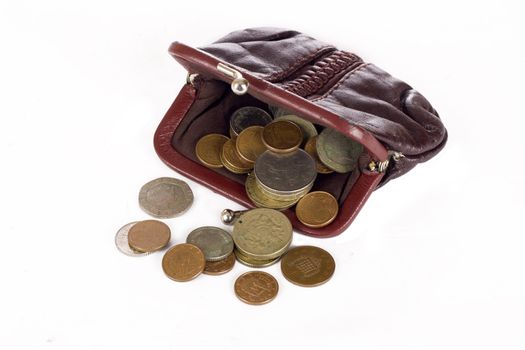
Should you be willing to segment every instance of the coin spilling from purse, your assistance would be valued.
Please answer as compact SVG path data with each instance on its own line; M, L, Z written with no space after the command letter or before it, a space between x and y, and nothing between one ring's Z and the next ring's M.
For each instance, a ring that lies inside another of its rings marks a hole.
M162 269L168 278L177 282L184 282L192 280L202 274L211 275L222 275L232 270L236 261L256 270L246 272L238 276L234 284L234 294L243 302L254 305L267 304L278 295L279 285L276 278L260 269L280 262L282 273L285 279L296 285L307 287L322 285L331 278L335 270L335 261L329 253L319 247L309 246L291 247L293 234L292 226L288 218L280 211L270 208L256 208L251 210L237 211L226 209L220 215L221 224L232 226L231 233L224 229L212 226L197 227L188 234L184 243L175 244L165 251L162 261ZM168 225L158 219L174 218L186 212L193 203L193 194L190 188L184 181L172 178L164 177L149 182L142 187L139 196L139 206L154 219L132 222L125 225L116 232L115 243L119 251L128 256L143 256L166 249L171 242L171 231ZM306 212L317 201L315 197L304 203Z

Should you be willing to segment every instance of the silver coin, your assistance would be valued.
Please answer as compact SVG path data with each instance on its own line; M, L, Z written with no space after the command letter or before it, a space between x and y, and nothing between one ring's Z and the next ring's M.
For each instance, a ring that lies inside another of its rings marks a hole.
M206 261L218 261L226 258L233 252L234 246L233 240L230 234L224 230L217 227L205 226L206 227L201 227L194 230L188 235L186 242L194 245L200 248L204 254Z
M128 236L129 230L138 222L132 222L125 225L117 231L115 238L115 243L118 250L125 255L134 257L145 256L149 254L148 252L140 252L133 250L129 245L128 240Z
M317 175L316 164L313 158L303 150L300 149L293 152L284 154L279 154L267 151L260 156L257 160L254 167L254 172L257 179L267 190L286 193L303 191L306 188L312 185Z
M183 181L178 179L166 177L162 177L149 182L142 187L139 194L139 205L143 211L156 218L172 218L183 214L193 204L193 194L189 186Z
M363 146L357 142L353 140L341 133L331 128L325 128L317 138L316 145L318 156L322 163L334 171L341 173L346 173L352 171L357 166L358 160L363 151Z
M241 131L248 127L253 126L264 126L268 124L272 121L272 117L268 113L262 109L255 107L248 106L237 109L232 115L230 119L230 129L236 137L239 135Z
M284 115L292 115L293 113L279 107L268 105L269 109L275 118L277 118Z
M296 124L301 130L303 136L303 140L302 145L303 145L312 137L318 135L317 130L313 123L305 119L295 115L291 114L283 115L276 117L276 119L288 120Z

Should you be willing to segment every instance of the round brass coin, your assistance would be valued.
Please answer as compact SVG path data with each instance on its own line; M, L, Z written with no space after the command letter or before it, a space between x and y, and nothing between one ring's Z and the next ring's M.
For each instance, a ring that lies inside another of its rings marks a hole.
M263 142L268 149L277 153L284 153L291 152L299 148L303 140L301 129L293 122L286 120L277 120L265 126L262 135Z
M220 157L222 149L223 144L229 140L226 136L219 134L209 134L199 139L196 145L195 150L196 155L200 162L206 166L212 168L219 168L223 167Z
M278 262L280 258L280 257L268 260L258 260L248 257L240 252L237 248L234 251L235 256L240 263L246 266L254 268L261 268L270 266Z
M304 150L315 160L316 164L317 172L321 174L328 174L333 172L333 170L324 165L319 158L316 146L316 141L318 136L314 136L309 139L306 143L304 147Z
M337 201L334 196L327 192L321 191L315 191L307 194L299 200L295 209L296 216L300 222L309 227L316 228L320 228L328 225L336 218L339 209Z
M203 273L210 275L219 275L224 274L232 270L236 261L235 254L231 253L229 256L222 260L216 261L206 261L205 267Z
M268 208L279 210L283 210L289 208L297 203L298 199L286 200L278 200L267 195L258 187L256 183L256 179L254 173L250 173L247 177L245 184L245 187L247 195L250 199L257 207Z
M162 260L162 267L164 272L170 279L181 282L188 281L193 279L203 272L205 265L205 260L204 255L199 248L191 244L184 243L176 245L169 249L165 254Z
M165 223L155 220L145 220L137 223L131 227L128 233L128 242L130 247L135 250L141 252L151 252L159 250L166 246L169 242L171 237L171 232L169 227Z
M363 146L357 142L353 140L341 133L331 128L326 128L321 133L317 139L316 146L319 158L324 165L337 172L342 173L346 173L352 171L356 166L359 158L363 151Z
M163 177L151 181L145 184L141 189L139 195L139 204L142 210L154 217L159 218L172 218L181 215L190 207L193 202L193 194L189 186L183 181L178 179L167 177Z
M238 136L236 140L236 148L239 155L243 160L252 164L253 164L260 155L266 151L266 147L262 140L262 133L264 129L262 126L252 126L243 130Z
M231 235L224 230L217 227L209 226L203 226L205 227L200 227L192 231L187 237L186 242L194 245L200 248L203 253L204 253L206 261L216 261L224 259L233 252L234 244Z
M292 239L292 226L288 218L282 213L273 209L261 208L257 208L248 211L242 214L238 220L234 224L232 237L238 250L248 257L259 260L270 260L280 256L284 253L291 243Z
M278 282L273 276L267 273L259 271L250 271L239 276L235 282L234 289L235 293L240 300L251 305L261 305L269 302L275 298L278 292L279 288Z
M301 130L303 137L302 145L305 145L308 140L313 137L318 135L317 130L313 123L305 119L295 115L291 114L286 114L288 115L283 115L276 117L276 120L287 120L292 122L296 124Z
M233 138L237 136L245 129L251 126L264 126L271 122L272 118L267 112L260 108L250 106L246 106L238 109L233 113L230 119L230 132Z
M335 270L335 262L333 258L329 253L322 249L314 246L300 246L291 249L281 258L281 269L285 278L289 281L300 286L310 287L320 285L328 281L332 276Z
M242 159L238 153L236 149L235 142L231 139L224 143L221 152L221 160L225 168L234 173L243 174L249 172L253 167L253 163L247 162Z

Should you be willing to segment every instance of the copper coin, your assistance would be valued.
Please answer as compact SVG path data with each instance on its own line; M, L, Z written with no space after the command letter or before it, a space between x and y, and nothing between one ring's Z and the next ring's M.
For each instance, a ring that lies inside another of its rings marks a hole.
M125 225L119 229L115 237L115 243L119 251L126 255L135 257L148 255L150 253L144 252L139 252L133 249L129 245L128 238L129 230L138 222L132 222Z
M260 108L250 106L246 106L238 109L233 113L230 119L230 133L233 139L237 136L245 129L251 126L264 126L271 122L272 118L267 112Z
M226 136L218 134L208 134L198 140L195 149L196 156L202 164L208 167L213 168L219 168L223 167L220 157L222 149L223 144L229 140Z
M128 235L128 242L130 247L135 250L141 252L152 252L163 248L169 243L171 236L170 228L165 223L155 220L146 220L137 223L130 228Z
M223 144L221 152L221 160L225 168L234 173L243 174L249 172L253 167L253 163L247 162L241 158L237 151L234 141L230 139Z
M316 136L309 138L304 147L304 150L315 160L316 164L317 172L323 174L328 174L333 172L333 170L324 165L319 158L317 150L316 145L317 136Z
M335 270L335 262L332 256L326 251L320 248L313 246L300 246L291 249L281 258L281 269L284 276L288 281L300 286L310 287L320 285L328 281L332 276Z
M262 135L263 142L268 149L277 153L284 153L291 152L299 148L303 140L301 129L293 122L286 120L277 120L265 126Z
M338 213L338 203L334 196L327 192L321 191L314 191L316 192L311 192L302 197L297 204L295 211L298 220L308 227L317 228L326 226L332 222L336 217Z
M203 273L210 275L220 275L228 272L232 270L236 261L235 254L231 253L229 256L222 260L216 261L206 261L205 267Z
M280 260L280 256L276 258L267 260L260 260L254 259L245 255L240 251L238 249L234 249L234 254L237 260L242 264L249 267L256 268L261 268L270 266L276 263Z
M192 280L202 273L205 267L205 260L204 255L199 248L191 244L185 243L173 246L166 252L162 260L162 267L164 272L170 279L181 282Z
M249 163L253 164L259 156L267 150L262 140L262 135L264 128L261 126L252 126L243 130L238 136L236 140L236 148L238 153L243 160Z
M253 305L259 305L267 303L274 299L278 293L279 287L277 280L271 275L267 273L259 271L251 271L243 274L238 277L235 283L234 288L236 294L239 299L244 302Z

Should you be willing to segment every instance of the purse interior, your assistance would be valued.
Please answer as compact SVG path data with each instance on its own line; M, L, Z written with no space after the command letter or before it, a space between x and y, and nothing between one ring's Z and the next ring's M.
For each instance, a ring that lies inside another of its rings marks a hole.
M246 106L253 106L258 107L266 111L271 115L267 104L248 94L240 96L236 95L232 92L229 84L216 80L205 80L199 77L196 99L174 132L172 140L172 147L189 159L201 164L195 155L195 147L198 140L207 134L216 133L229 136L229 121L230 117L236 109ZM341 205L360 175L359 166L353 172L342 174L338 173L324 174L318 174L311 191L325 191L331 193ZM246 174L234 174L224 168L211 169L243 186L246 179ZM317 125L318 133L323 129Z

